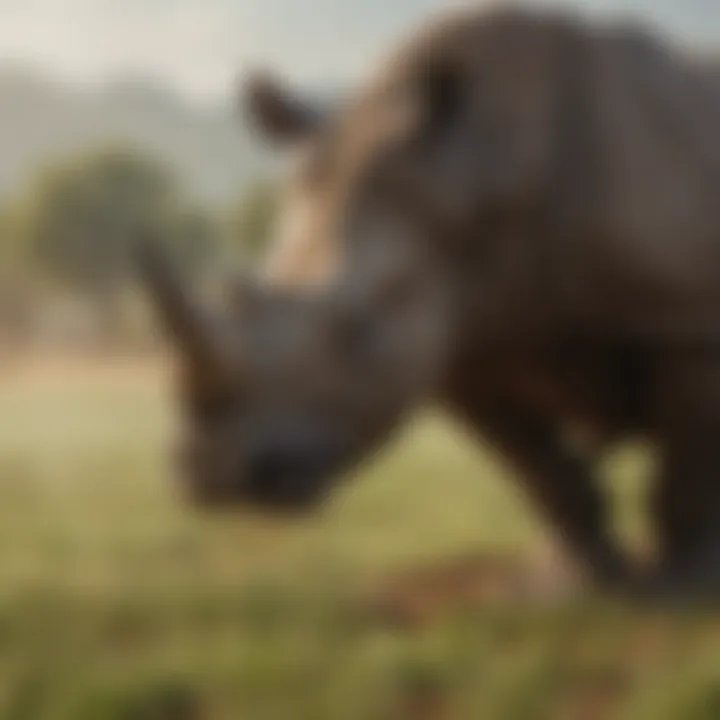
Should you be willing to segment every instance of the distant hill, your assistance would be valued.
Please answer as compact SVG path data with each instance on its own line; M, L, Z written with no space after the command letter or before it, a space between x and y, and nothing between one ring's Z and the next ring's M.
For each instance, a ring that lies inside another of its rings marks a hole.
M68 156L100 146L128 145L156 157L178 172L189 191L199 199L214 205L231 201L270 165L270 154L263 150L237 116L230 97L226 107L207 107L193 105L162 87L139 80L116 82L104 87L83 89L57 83L17 67L0 65L0 201L20 193L39 170ZM720 57L705 55L697 58L720 88ZM326 91L316 94L321 103L331 104L340 99L343 93Z
M18 68L0 68L0 199L11 197L21 191L38 170L60 159L95 147L120 144L135 147L167 163L178 172L189 190L199 199L215 204L229 201L267 165L268 158L234 114L232 106L213 108L194 106L160 87L139 81L118 82L104 88L81 90L52 82Z

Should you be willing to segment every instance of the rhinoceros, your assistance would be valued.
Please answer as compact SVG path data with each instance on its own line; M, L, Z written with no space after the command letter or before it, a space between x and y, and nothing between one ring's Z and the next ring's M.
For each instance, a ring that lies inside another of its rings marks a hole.
M346 472L383 445L420 405L436 402L465 422L514 466L519 482L600 586L619 587L646 573L616 541L596 471L596 457L614 441L640 436L653 445L659 462L651 511L658 535L653 587L692 593L720 589L720 91L694 59L641 25L593 22L558 11L505 8L464 10L433 19L406 39L355 92L323 111L296 97L265 73L251 75L243 96L250 119L290 161L278 249L255 284L238 283L222 308L200 307L157 250L145 248L143 268L181 358L187 434L184 440L185 483L194 499L212 507L244 502L267 510L298 511L317 506Z

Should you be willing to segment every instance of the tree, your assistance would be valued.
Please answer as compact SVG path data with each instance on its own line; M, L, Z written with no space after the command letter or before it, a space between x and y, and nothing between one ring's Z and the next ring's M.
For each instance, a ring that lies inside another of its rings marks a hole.
M33 295L29 270L27 253L19 229L17 212L12 207L1 207L0 212L0 346L7 345L8 339L16 339L28 325L30 320Z
M17 214L10 206L0 206L0 275L17 274L26 261L26 253L20 238Z
M133 240L144 235L151 235L177 245L179 259L187 270L198 270L212 251L215 240L211 222L185 198L175 179L168 170L144 156L123 150L109 150L81 157L48 171L32 190L25 212L27 240L39 265L49 277L99 297L114 297L127 280Z

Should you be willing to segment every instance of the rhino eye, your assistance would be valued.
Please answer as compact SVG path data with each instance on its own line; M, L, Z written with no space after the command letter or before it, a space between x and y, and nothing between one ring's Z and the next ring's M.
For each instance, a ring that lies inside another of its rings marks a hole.
M360 312L345 318L343 323L337 325L335 332L336 342L344 356L359 360L367 355L374 341L372 320Z
M386 337L383 327L374 313L357 308L354 312L350 312L336 324L334 336L334 345L350 367L365 371L369 371L376 367L384 356Z

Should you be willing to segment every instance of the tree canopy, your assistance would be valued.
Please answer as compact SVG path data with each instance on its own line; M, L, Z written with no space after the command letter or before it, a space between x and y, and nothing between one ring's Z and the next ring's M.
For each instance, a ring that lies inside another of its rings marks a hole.
M87 155L53 168L40 178L31 190L24 211L26 241L40 268L53 280L65 282L89 291L111 293L119 289L128 277L133 242L139 237L150 235L172 244L173 254L187 271L200 271L213 251L216 239L212 221L185 196L171 172L158 163L142 155L124 150L112 149Z

